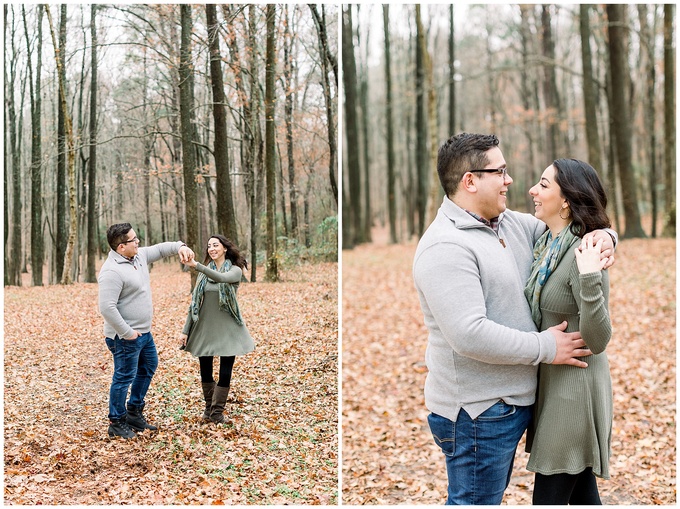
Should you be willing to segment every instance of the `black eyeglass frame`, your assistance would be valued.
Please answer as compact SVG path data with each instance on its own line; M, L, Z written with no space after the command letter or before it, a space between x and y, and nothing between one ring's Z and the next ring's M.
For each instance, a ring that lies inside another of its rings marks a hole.
M470 172L492 173L496 173L500 175L501 175L504 180L508 174L508 170L506 166L502 168L490 169L482 169L470 170Z
M137 237L132 238L134 239L130 239L126 241L120 242L119 245L131 243L129 242L141 242L139 238Z

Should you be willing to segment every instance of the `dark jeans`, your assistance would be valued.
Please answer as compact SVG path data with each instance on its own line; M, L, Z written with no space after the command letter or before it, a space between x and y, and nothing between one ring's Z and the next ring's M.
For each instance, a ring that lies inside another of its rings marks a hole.
M536 472L535 479L533 497L533 505L602 505L599 495L596 479L590 467L578 474L568 474L564 473L551 475L544 475Z
M441 448L445 456L448 479L448 492L447 505L499 505L510 480L517 446L531 419L532 407L513 406L500 401L472 420L465 410L461 409L456 422L433 413L428 416L428 422L436 444Z
M128 402L130 406L141 408L145 403L145 397L158 364L158 356L152 333L148 332L132 340L121 339L118 335L113 338L105 338L107 346L113 355L114 363L114 371L110 388L109 409L109 420L122 420L126 415L126 397L130 388L130 397Z

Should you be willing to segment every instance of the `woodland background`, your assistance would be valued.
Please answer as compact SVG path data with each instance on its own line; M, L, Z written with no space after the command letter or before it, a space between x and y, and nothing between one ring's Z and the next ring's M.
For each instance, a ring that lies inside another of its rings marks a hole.
M356 5L343 7L342 44L344 98L343 211L343 249L371 240L371 227L387 225L392 243L419 237L435 215L443 196L436 171L437 148L452 135L465 131L497 134L514 183L508 192L509 208L521 211L531 210L528 189L555 158L571 157L588 161L603 179L609 198L609 215L622 238L675 235L675 5L611 5L530 4L452 5ZM653 217L650 231L643 231L641 216Z
M32 272L31 285L76 281L94 282L96 261L108 252L105 235L109 223L130 221L145 245L181 238L201 256L208 234L219 231L232 239L247 255L255 281L259 263L265 263L267 280L277 280L277 266L288 259L333 260L337 255L337 36L338 8L332 5L74 5L4 5L4 81L5 85L4 202L5 285L22 285L21 273Z

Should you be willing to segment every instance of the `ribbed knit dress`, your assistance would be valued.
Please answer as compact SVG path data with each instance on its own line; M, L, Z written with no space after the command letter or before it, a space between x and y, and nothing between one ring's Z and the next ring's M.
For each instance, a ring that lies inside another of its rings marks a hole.
M226 272L215 271L198 262L195 269L203 273L210 278L206 284L204 291L203 303L199 311L199 319L194 323L189 312L182 332L189 335L185 349L195 357L210 356L238 356L246 354L255 349L254 341L245 325L239 325L229 311L220 310L219 303L218 282L236 284L238 287L242 272L240 268L234 265Z
M593 354L580 359L589 364L587 368L564 365L541 364L539 368L537 396L534 411L534 420L528 429L526 450L531 453L527 469L546 475L561 473L576 474L591 466L595 476L608 479L613 412L613 399L609 364L605 350L612 332L608 308L609 280L607 271L579 275L574 250L581 240L577 238L546 282L540 297L542 320L539 330L543 331L566 320L569 324L565 332L579 331Z

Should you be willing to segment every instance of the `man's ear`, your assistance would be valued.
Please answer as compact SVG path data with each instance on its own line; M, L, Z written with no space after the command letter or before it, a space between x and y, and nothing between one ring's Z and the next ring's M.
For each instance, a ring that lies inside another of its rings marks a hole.
M466 172L463 177L459 184L460 188L461 188L470 193L476 193L477 189L476 190L476 185L472 173Z

